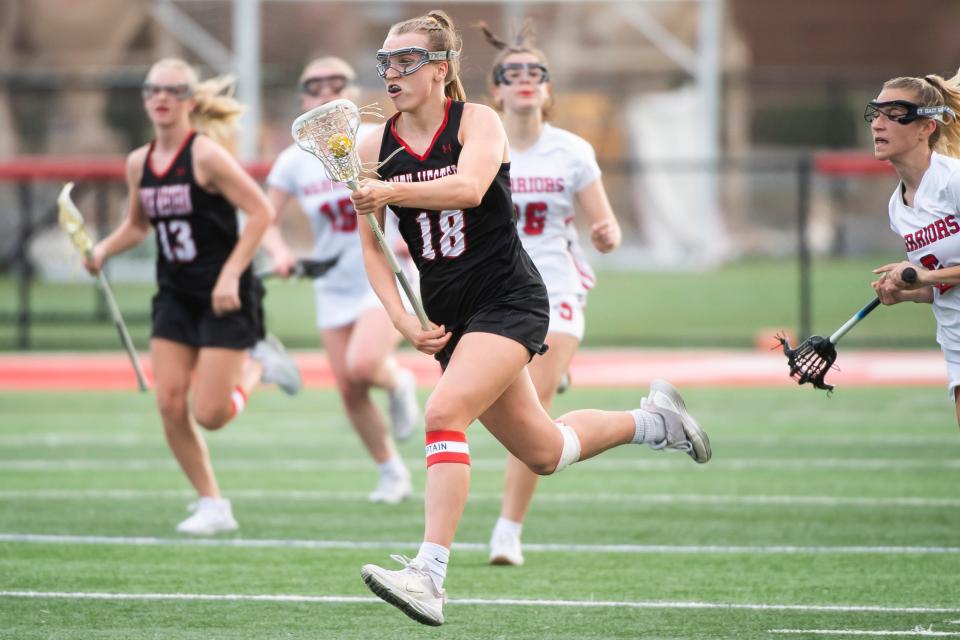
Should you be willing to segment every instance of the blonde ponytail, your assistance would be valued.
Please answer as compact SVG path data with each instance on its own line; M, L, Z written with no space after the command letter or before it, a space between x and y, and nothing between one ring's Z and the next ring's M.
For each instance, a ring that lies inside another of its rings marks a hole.
M208 136L232 152L235 147L235 137L238 130L238 121L245 108L234 97L235 82L232 76L220 76L209 79L201 83L196 70L189 64L180 58L165 58L152 65L148 78L157 68L168 68L178 70L184 75L185 83L190 87L195 106L190 115L191 126L199 132Z
M426 35L429 43L429 51L462 51L462 40L455 28L452 19L443 10L431 10L425 15L394 24L388 32L393 35L398 35L406 33L422 33ZM459 57L447 60L448 69L445 79L444 94L455 101L466 101L466 93L459 76L461 62Z
M884 83L883 88L902 89L910 91L915 95L918 106L947 106L960 116L960 70L953 77L947 79L935 74L929 74L922 78L908 77L897 77ZM936 129L930 137L928 142L931 149L941 154L960 159L960 125L957 121L957 116L950 117L946 115L947 123L936 121Z

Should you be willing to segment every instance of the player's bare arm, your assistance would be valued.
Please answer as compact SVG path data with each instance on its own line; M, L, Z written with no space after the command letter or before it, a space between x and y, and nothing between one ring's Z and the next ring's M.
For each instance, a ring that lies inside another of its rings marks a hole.
M123 220L117 229L95 245L91 259L84 259L84 266L92 274L96 274L108 258L136 247L150 234L151 227L139 199L139 184L142 174L142 169L146 158L148 147L143 146L130 153L127 158L125 169L128 192L127 209Z
M509 160L509 156L506 135L499 117L495 111L483 105L468 103L464 106L464 112L459 136L464 146L457 162L457 174L426 182L390 184L390 188L370 195L379 206L391 204L408 207L418 207L430 210L466 209L478 206L497 173L501 164Z
M587 217L590 223L592 243L597 250L603 253L611 252L619 246L622 240L622 233L618 222L614 214L601 178L597 178L594 182L586 187L576 194L576 200L579 207Z
M222 146L204 136L198 136L194 146L194 157L195 171L198 181L205 188L218 192L234 205L247 213L247 221L236 245L221 270L220 275L212 293L214 311L221 313L229 312L240 308L239 288L239 278L251 261L264 233L274 218L272 207L259 187Z

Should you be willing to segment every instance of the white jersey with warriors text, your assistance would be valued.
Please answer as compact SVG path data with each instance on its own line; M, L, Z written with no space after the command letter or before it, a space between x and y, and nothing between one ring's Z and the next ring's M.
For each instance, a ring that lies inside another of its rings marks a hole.
M518 231L524 247L532 259L543 279L551 299L563 295L581 295L594 285L594 275L583 258L573 225L575 195L596 181L601 174L593 149L589 143L573 133L546 124L537 142L531 147L522 151L511 148L511 190L517 218Z
M330 181L326 176L321 162L311 154L292 144L280 154L267 179L267 184L295 196L301 208L308 218L314 235L313 258L323 260L338 257L337 264L321 278L315 282L316 288L345 293L355 291L357 296L364 296L370 289L363 261L358 225L365 222L357 216L350 198L351 192L344 184ZM361 125L357 138L359 140L375 126L371 125Z
M906 206L902 197L902 183L898 185L890 200L889 213L891 229L902 238L909 261L932 270L960 265L960 160L933 152L930 165L923 176L914 198L913 207ZM934 286L933 311L938 325L937 340L944 349L954 351L960 350L960 287Z

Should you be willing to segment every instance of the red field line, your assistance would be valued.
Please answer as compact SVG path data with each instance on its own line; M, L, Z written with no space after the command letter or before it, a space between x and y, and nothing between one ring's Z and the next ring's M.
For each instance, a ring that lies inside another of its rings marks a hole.
M578 353L570 370L574 387L644 387L654 378L664 378L680 386L788 386L794 384L789 378L784 357L774 352L715 350L584 350ZM90 390L135 389L135 378L125 355L117 353L61 353L21 354L0 354L0 390ZM828 377L828 381L841 386L918 386L946 384L946 370L940 351L861 351L840 354L836 369ZM324 354L318 351L300 351L293 354L301 368L306 386L310 388L328 388L333 386L333 377ZM401 365L415 370L420 387L431 388L440 374L439 366L429 356L404 350L398 355ZM142 356L148 378L152 378L149 356Z

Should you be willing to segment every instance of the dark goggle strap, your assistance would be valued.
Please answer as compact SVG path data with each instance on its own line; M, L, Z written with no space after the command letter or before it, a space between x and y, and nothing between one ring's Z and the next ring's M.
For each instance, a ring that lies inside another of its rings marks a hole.
M894 100L892 101L870 101L867 105L864 112L864 119L870 122L874 119L877 112L884 113L883 108L899 107L907 111L902 115L893 117L886 116L890 119L900 124L908 124L920 118L926 118L935 120L944 124L949 124L957 119L957 115L953 109L946 105L932 106L919 106L912 102L904 100Z
M495 85L502 85L500 84L510 85L511 83L506 77L507 71L523 71L533 69L537 69L542 72L542 76L540 77L539 84L546 83L549 79L549 71L546 66L540 63L507 63L498 65L494 70L493 75L493 80Z

